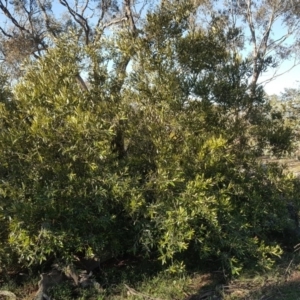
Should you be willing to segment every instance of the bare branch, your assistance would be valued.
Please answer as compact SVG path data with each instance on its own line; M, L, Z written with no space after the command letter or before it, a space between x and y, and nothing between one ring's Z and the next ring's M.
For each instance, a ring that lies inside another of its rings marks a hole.
M128 20L132 34L135 36L137 32L135 24L132 13L131 6L131 1L129 0L124 0L125 8L125 15L128 19Z
M40 0L37 0L37 2L42 12L44 20L46 27L46 28L51 35L56 38L57 36L56 32L55 31L51 26L51 22L49 17L46 11L46 9L44 5L42 4Z
M15 19L3 3L2 0L0 0L0 8L7 17L14 25L22 31L26 32L26 33L30 34L30 32Z
M264 33L263 37L262 38L260 44L258 48L263 56L264 56L267 50L268 43L269 37L271 30L272 27L274 23L275 17L275 10L273 10L271 16L270 15L268 26Z
M4 35L7 37L12 38L13 36L6 31L0 26L0 30L3 34Z
M260 82L259 84L264 86L272 81L277 78L289 72L294 68L299 65L300 65L300 61L297 62L296 58L295 60L294 58L294 62L292 66L285 71L280 73L276 73L278 72L278 68L273 74L272 77L269 78L265 80Z
M85 34L85 42L87 46L89 43L90 28L88 22L86 18L85 18L81 15L71 8L67 0L59 0L60 3L67 8L69 12L72 16L75 21L75 22L79 24L83 30Z
M83 15L87 8L89 3L89 0L86 0L85 4L81 10L81 15Z
M258 52L257 50L257 46L256 35L253 21L252 16L252 9L251 11L252 0L248 0L247 5L247 9L246 18L247 18L250 31L254 48L254 53L256 56Z
M253 94L254 94L255 88L255 84L256 84L259 77L261 71L261 67L259 61L259 52L257 46L256 33L253 21L252 14L251 5L252 7L252 0L248 0L247 3L247 9L246 16L252 39L253 49L253 71L252 78L250 86L250 88Z
M115 19L107 23L102 26L102 29L105 29L113 25L115 25L121 23L125 21L127 21L127 17L125 17L121 18Z
M97 23L96 28L99 28L100 24L104 17L105 12L104 11L103 9L101 12L101 14L98 19Z
M76 80L82 91L87 91L89 90L86 84L80 75L81 74L77 74L76 76Z

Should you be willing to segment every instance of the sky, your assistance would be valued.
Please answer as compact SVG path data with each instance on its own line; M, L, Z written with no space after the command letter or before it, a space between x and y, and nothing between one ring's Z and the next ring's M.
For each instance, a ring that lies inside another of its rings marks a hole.
M284 88L298 88L300 85L300 65L299 65L295 67L290 71L278 77L269 83L264 86L266 92L270 95L275 94L280 95L280 93L284 91ZM285 62L280 69L282 72L289 69L292 65L292 63L290 62ZM262 78L270 78L270 72L269 74L265 74Z
M284 91L285 88L296 88L300 87L300 72L300 64L293 67L294 60L286 60L281 64L277 74L284 73L283 75L279 76L264 86L266 92L270 95L275 94L280 95L280 93ZM272 36L274 38L278 38L286 33L286 29L282 25L280 20L274 24ZM260 80L263 81L267 79L272 78L272 72L268 72L260 77ZM292 38L289 38L286 43L287 44L293 42Z

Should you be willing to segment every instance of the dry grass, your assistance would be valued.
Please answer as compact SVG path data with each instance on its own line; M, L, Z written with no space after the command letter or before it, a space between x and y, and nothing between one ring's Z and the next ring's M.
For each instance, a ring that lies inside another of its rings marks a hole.
M292 173L296 176L300 176L300 160L297 158L281 158L279 159L275 158L271 158L266 156L261 158L262 163L279 163L279 164L284 166L287 167L287 170Z
M297 258L298 262L293 261L293 264L289 258L284 258L273 271L260 274L245 274L237 279L231 281L225 284L221 284L219 280L215 280L209 275L196 276L192 279L191 290L198 290L198 292L190 296L185 300L205 300L203 299L225 300L300 300L300 269L299 258Z

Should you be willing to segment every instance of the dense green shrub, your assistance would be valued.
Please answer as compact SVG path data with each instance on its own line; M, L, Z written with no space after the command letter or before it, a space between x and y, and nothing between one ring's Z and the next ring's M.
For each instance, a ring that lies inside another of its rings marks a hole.
M136 36L134 41L125 31L102 40L97 44L86 47L77 44L75 35L70 35L61 40L40 59L26 64L26 72L13 89L9 101L1 101L0 166L0 202L1 242L5 247L0 259L9 254L23 265L39 264L50 259L71 261L74 255L94 256L113 256L128 252L155 256L170 265L170 271L178 271L184 267L176 263L177 254L193 252L199 258L217 257L224 268L234 274L238 273L244 265L250 262L263 267L270 267L273 258L280 255L281 249L273 236L274 232L280 233L290 224L286 206L294 196L293 180L284 174L282 168L275 165L262 166L257 159L266 145L272 145L278 154L289 149L291 131L270 117L262 89L257 87L254 94L249 94L247 82L247 63L239 61L234 53L228 53L225 46L227 39L224 31L213 26L209 30L188 31L187 19L191 6L186 3L162 8L148 15L143 37ZM75 80L84 69L89 71L88 90L82 90ZM132 56L130 70L124 73L117 65L129 52ZM279 127L286 129L284 138L273 139ZM268 125L268 133L260 129Z

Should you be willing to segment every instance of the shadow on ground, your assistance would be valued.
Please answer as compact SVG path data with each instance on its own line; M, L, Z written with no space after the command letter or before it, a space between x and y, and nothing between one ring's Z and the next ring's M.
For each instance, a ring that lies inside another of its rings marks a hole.
M237 280L234 280L227 284L221 284L209 277L203 278L198 278L199 289L197 293L189 296L185 300L227 300L296 300L300 299L300 270L295 270L287 275L259 276L251 278L245 278ZM193 283L196 284L197 280Z

